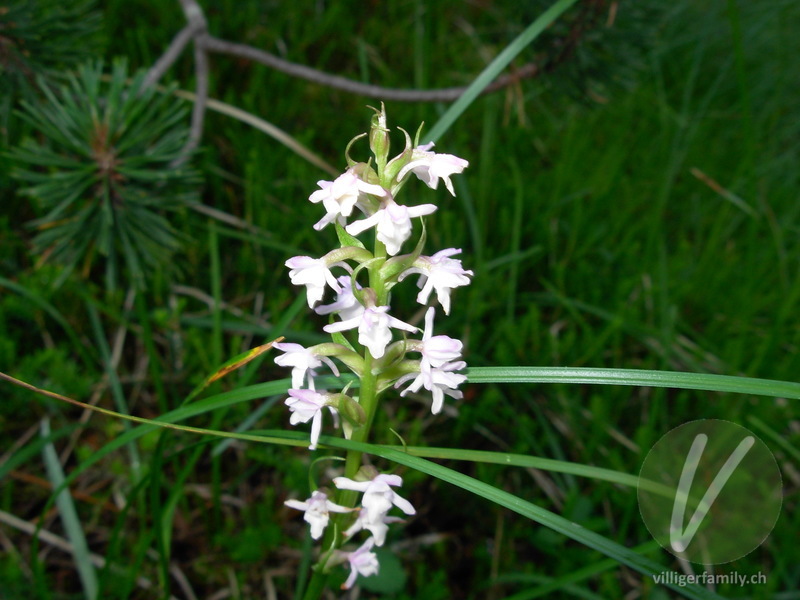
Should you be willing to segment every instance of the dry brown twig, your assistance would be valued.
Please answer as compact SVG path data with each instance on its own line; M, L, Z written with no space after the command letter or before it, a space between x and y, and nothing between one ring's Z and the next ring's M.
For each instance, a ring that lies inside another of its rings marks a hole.
M171 166L179 166L199 144L202 137L204 118L208 100L209 74L208 53L217 53L251 60L292 76L340 90L386 101L415 102L444 102L457 100L467 88L466 86L434 89L398 89L363 83L285 60L263 50L244 44L232 42L211 36L208 32L207 22L202 8L196 0L179 0L188 24L177 33L168 47L147 74L145 81L147 86L156 84L176 61L190 42L194 44L194 54L196 85L195 100L189 137L180 158ZM541 70L537 64L529 63L511 73L499 77L483 91L484 95L515 84L524 79L538 76Z

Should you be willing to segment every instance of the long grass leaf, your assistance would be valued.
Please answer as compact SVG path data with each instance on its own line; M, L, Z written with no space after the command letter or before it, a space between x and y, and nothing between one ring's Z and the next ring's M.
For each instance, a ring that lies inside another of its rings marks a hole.
M409 454L403 450L323 436L319 442L326 446L372 454L412 468L462 488L531 519L604 554L641 573L650 576L665 571L664 567L611 540L585 529L579 525L500 489L448 468ZM147 423L152 427L167 427L189 432L263 443L271 443L291 445L305 445L307 437L303 433L278 431L265 435L234 433L183 426L117 414L112 411L99 410L117 417ZM717 595L698 586L666 585L690 599L719 599ZM133 435L144 426L123 435ZM83 404L71 399L61 398L73 403ZM51 392L45 395L60 397ZM107 451L114 441L103 449ZM67 479L62 485L69 484Z
M538 469L606 481L635 488L644 488L651 492L669 497L674 497L675 492L672 488L650 481L644 480L636 475L590 465L541 457L499 452L472 450L456 448L419 447L405 447L404 451L411 455L426 458L445 459L494 464ZM389 446L398 449L403 449L399 446Z
M245 432L252 428L263 416L267 412L277 403L281 396L276 396L269 399L249 414L235 430L236 433ZM226 439L215 446L211 452L211 456L214 457L221 455L227 448L231 446L234 440L230 439Z
M605 368L536 367L518 366L514 367L478 367L469 369L467 375L469 383L558 383L639 386L702 390L800 399L800 383L743 377L697 373Z
M54 489L61 491L54 492L55 500L67 537L72 545L75 564L87 599L94 600L98 597L98 583L96 573L92 563L90 553L78 514L68 489L62 487L65 477L55 449L49 441L42 449L42 453L48 477ZM49 422L46 418L41 421L41 437L47 438L51 436Z

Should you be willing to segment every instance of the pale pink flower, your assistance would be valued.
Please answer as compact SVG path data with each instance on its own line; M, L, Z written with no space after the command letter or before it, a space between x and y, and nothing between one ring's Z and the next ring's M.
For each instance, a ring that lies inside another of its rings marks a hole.
M339 372L335 364L328 356L318 355L299 344L293 343L274 343L273 347L285 353L275 358L274 361L278 365L286 367L292 367L292 388L302 388L307 375L309 389L315 389L313 379L315 375L314 369L320 367L323 363L327 364L335 375L339 377Z
M435 314L435 309L431 306L426 313L425 320L425 328L423 333L421 350L423 369L432 367L439 368L448 362L454 361L460 358L463 345L461 341L445 335L441 335L433 336L433 321Z
M323 296L326 284L338 293L342 290L330 270L329 266L324 259L316 259L306 256L297 256L286 260L285 265L290 268L289 276L293 285L305 285L308 304L311 309Z
M437 414L441 411L445 394L455 399L461 399L464 395L456 389L459 385L467 380L466 376L452 372L465 369L466 364L463 360L444 364L440 367L432 367L421 369L419 373L410 373L397 380L395 388L410 380L414 381L401 393L401 397L411 392L416 392L423 387L432 393L432 405L431 410L433 414Z
M295 425L299 423L306 423L312 420L312 425L310 437L310 451L316 449L322 425L322 414L323 410L326 406L334 416L338 416L335 408L328 404L329 395L319 393L313 390L299 389L289 389L288 393L290 397L286 399L285 403L291 410L290 424Z
M352 170L348 170L332 182L322 180L317 182L321 189L312 193L309 199L312 203L322 202L327 212L325 216L314 225L314 229L320 230L333 221L337 221L344 226L347 217L351 215L354 207L358 204L364 194L369 194L383 198L388 193L381 186L365 182L355 175Z
M412 229L411 218L427 215L436 211L437 207L431 204L427 204L411 207L396 204L392 199L385 201L380 209L370 216L362 220L354 222L346 227L347 232L355 236L372 227L376 227L377 239L385 244L387 253L393 256L399 252L402 245L411 235Z
M322 535L325 528L329 522L329 512L345 513L350 512L354 509L344 507L336 504L330 501L325 493L318 490L313 492L310 498L304 502L293 500L288 500L283 503L291 508L304 511L304 519L310 526L311 535L313 539L319 539Z
M346 555L351 569L351 573L341 587L343 589L350 589L355 582L358 575L365 577L376 575L379 571L379 563L376 554L370 551L375 544L375 540L371 536L363 545L353 552L347 553Z
M355 522L343 533L347 538L364 529L368 530L374 537L376 546L382 546L385 541L389 523L402 522L403 519L396 517L390 517L383 514L374 514L369 510L361 510Z
M419 329L387 314L389 307L384 306L366 308L361 315L348 320L323 326L323 330L330 333L338 332L358 328L359 335L358 340L360 344L367 347L374 358L379 358L384 355L385 349L391 340L390 328L402 329L411 332L415 332Z
M450 293L453 288L470 284L469 276L475 274L470 270L464 270L460 260L449 257L461 253L460 249L450 248L438 252L431 256L419 256L412 266L401 274L397 280L401 281L410 274L418 274L422 276L418 283L421 290L417 297L417 302L421 304L427 304L431 291L435 290L438 300L447 315L450 310Z
M451 195L456 196L449 176L460 173L469 165L468 161L449 154L439 154L429 151L435 144L431 143L419 146L412 151L411 161L402 168L396 177L398 181L402 180L408 172L412 172L421 180L432 189L436 189L440 178L442 179Z
M363 492L362 505L362 511L366 510L371 513L373 519L377 519L386 515L393 505L408 515L415 515L416 511L409 501L401 497L390 488L402 486L402 479L399 475L379 474L369 481L357 481L344 477L334 478L333 483L339 489L351 490Z
M351 276L340 276L337 280L341 287L341 291L338 292L335 300L332 304L319 306L313 310L318 314L323 315L333 313L338 313L339 317L344 321L360 317L364 311L364 307L354 295L351 282ZM356 288L361 289L360 285L356 282Z

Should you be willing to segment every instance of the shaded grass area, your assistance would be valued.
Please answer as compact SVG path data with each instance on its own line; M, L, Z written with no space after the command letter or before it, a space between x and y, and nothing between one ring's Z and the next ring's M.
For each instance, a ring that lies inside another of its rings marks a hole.
M456 291L453 314L440 329L465 340L469 365L541 365L664 369L794 380L798 371L798 141L797 7L791 2L740 4L677 4L644 54L635 88L611 87L605 102L567 95L557 73L478 100L437 146L472 162L466 176L456 182L457 198L439 198L440 210L426 221L431 248L461 247L465 266L476 271L473 286ZM178 281L159 280L137 301L126 303L125 294L103 295L103 282L72 280L57 291L48 286L56 271L25 255L20 213L0 211L11 242L0 249L8 278L26 291L4 287L0 302L0 369L54 391L111 405L115 372L129 412L151 418L172 408L226 358L281 334L301 343L315 339L322 321L306 312L282 265L291 254L320 255L333 243L333 232L314 233L318 209L305 200L324 175L262 134L226 117L210 114L200 164L205 172L204 203L247 220L262 232L255 234L188 216L176 223L187 237ZM305 525L281 503L307 491L309 458L305 451L262 445L228 444L172 433L149 435L137 446L144 469L138 475L123 451L80 478L75 501L90 548L109 561L98 577L106 598L159 597L158 586L184 598L178 568L200 598L228 589L230 597L292 597L303 555ZM718 569L768 573L766 586L717 588L726 597L771 598L800 588L797 503L800 435L795 401L704 392L558 385L492 385L468 387L456 414L432 418L424 401L388 399L376 426L377 441L396 443L391 427L409 444L501 450L591 464L636 474L648 449L670 428L697 418L724 418L751 427L770 444L784 472L785 507L775 532L756 553ZM204 3L214 34L258 45L301 63L393 87L464 85L536 15L494 4L426 3L272 5L223 1ZM667 598L671 595L577 543L419 473L403 471L405 491L420 513L389 543L401 560L386 579L406 582L389 598L624 597ZM272 121L339 167L345 142L367 127L370 102L237 60L213 57L212 95ZM556 473L463 462L453 466L630 547L650 542L631 490ZM14 451L30 446L46 413L70 469L124 431L121 424L93 415L84 430L69 430L81 413L3 385L2 444ZM37 555L29 535L3 528L9 542L0 575L7 596L80 597L72 558L42 543ZM152 65L182 19L177 5L105 2L110 54L125 54L134 67ZM40 454L34 453L2 482L1 509L31 522L39 518L50 495ZM280 428L288 422L279 398L218 411L198 424L232 430L256 416L249 427ZM413 130L421 120L433 125L445 106L389 104L389 122ZM266 360L215 385L208 393L285 376ZM188 54L171 73L189 89L192 76ZM55 513L47 512L42 529L65 535ZM420 184L414 188L417 204L436 200ZM647 555L670 565L670 555L651 547ZM412 308L414 296L397 288L400 301ZM97 339L106 332L108 353ZM149 578L149 592L135 576Z

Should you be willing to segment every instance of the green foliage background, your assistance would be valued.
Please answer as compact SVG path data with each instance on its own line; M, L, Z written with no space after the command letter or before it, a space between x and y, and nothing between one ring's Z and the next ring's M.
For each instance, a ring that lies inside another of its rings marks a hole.
M461 247L464 265L476 272L472 287L455 291L453 312L440 331L464 339L470 366L524 365L669 369L796 381L800 365L798 320L800 80L797 2L686 1L631 16L628 2L618 3L619 30L594 29L578 57L474 103L436 147L470 160L471 166L427 223L430 248ZM262 132L211 111L195 167L203 173L201 203L241 220L220 221L192 211L169 218L185 243L174 259L174 274L156 273L145 292L109 291L101 269L54 286L62 271L30 251L35 233L24 224L41 215L7 176L8 155L3 154L0 197L0 370L43 388L150 418L171 410L227 358L280 335L303 344L318 339L321 324L290 285L283 261L295 254L321 255L334 243L333 232L313 232L319 209L306 201L317 180L331 178ZM80 476L75 500L90 549L125 570L100 569L102 598L152 598L183 593L168 566L180 567L201 599L226 588L234 598L263 598L272 584L279 597L292 597L302 565L304 525L282 502L307 491L308 452L277 446L220 442L172 432L143 438L135 454L120 450ZM505 451L590 464L636 474L648 449L668 430L691 419L724 418L752 428L772 447L784 472L785 506L777 528L761 549L719 571L766 572L767 585L716 590L728 598L800 598L800 554L797 547L800 428L796 400L651 388L494 384L468 387L456 413L433 418L422 401L389 399L375 431L394 444L393 427L408 444ZM465 85L548 5L537 2L247 2L215 0L202 3L213 35L267 49L287 59L358 80L397 88ZM663 589L570 540L455 488L408 469L403 491L420 511L391 541L400 560L384 587L366 588L362 596L399 598L672 597ZM345 143L366 128L375 101L299 80L244 60L213 55L210 95L272 122L339 168ZM473 463L447 464L632 548L650 541L630 488L558 473ZM81 411L3 383L0 404L0 436L5 460L30 448L41 418L49 416L59 452L71 445L66 472L125 431L124 425L97 414L73 433ZM184 22L178 2L100 1L106 57L125 56L132 70L151 66ZM81 597L71 556L52 549L39 556L30 535L1 525L8 542L0 560L0 597ZM50 495L40 453L33 452L0 482L0 509L36 523ZM287 427L280 397L222 409L191 424L222 429ZM435 124L446 105L386 103L391 124L414 130L420 121ZM211 393L287 376L266 359L213 385ZM554 30L514 63L551 60ZM192 90L193 65L188 51L166 76ZM10 147L31 134L12 114L3 135ZM42 527L63 536L61 521L48 512ZM650 547L648 555L674 567L670 555ZM415 204L437 200L418 184ZM137 585L136 574L148 577L160 592ZM124 496L134 501L120 513Z

